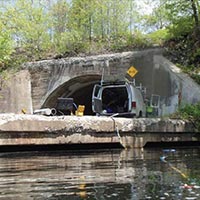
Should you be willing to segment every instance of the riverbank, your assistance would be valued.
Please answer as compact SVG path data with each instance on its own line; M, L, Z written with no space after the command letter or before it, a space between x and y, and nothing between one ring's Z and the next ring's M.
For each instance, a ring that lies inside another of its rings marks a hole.
M108 117L86 116L79 117L77 116L54 116L50 117L38 115L16 114L0 114L0 146L33 145L53 145L90 144L113 144L120 143L123 147L142 148L149 142L173 142L196 141L200 141L200 134L194 132L194 127L188 122L182 120L178 120L154 118L136 118L132 119L128 118L114 118Z

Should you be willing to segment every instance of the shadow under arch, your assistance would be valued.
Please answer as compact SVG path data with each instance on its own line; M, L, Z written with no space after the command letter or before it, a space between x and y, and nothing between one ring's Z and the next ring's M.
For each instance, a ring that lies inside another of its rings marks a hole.
M93 88L95 84L100 82L102 76L98 75L82 75L84 76L79 76L71 79L64 83L53 91L47 98L42 106L42 108L53 108L56 106L57 100L59 97L68 98L73 98L76 105L85 105L85 110L84 114L87 115L93 115L92 108L92 94Z

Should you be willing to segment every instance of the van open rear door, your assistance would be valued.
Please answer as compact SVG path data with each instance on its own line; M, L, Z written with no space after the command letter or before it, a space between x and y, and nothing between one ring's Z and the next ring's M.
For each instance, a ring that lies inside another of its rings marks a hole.
M92 100L92 111L96 113L101 113L102 111L102 100L101 96L102 90L101 91L102 87L103 86L99 85L96 84L93 89Z

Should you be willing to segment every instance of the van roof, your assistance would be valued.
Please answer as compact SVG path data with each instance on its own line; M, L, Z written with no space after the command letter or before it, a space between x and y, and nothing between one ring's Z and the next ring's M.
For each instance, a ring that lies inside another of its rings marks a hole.
M102 82L102 86L113 85L124 85L128 82L124 81L116 81L118 82L114 81L116 82L107 81L106 82Z

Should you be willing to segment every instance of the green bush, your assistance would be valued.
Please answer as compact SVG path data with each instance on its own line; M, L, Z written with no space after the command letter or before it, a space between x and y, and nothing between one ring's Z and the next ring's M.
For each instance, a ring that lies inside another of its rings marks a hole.
M147 36L147 35L144 34L139 31L135 31L134 34L130 35L128 35L127 39L127 43L128 47L130 45L137 47L139 47L143 48L151 46L152 44L151 42Z
M170 35L167 29L161 29L159 30L158 30L149 34L148 33L148 38L151 40L153 44L157 44L161 45L167 40L170 38Z
M183 107L179 109L178 113L181 118L184 119L191 121L194 125L197 131L200 131L200 102L196 104L186 105Z
M175 21L174 22L172 26L171 24L168 28L170 35L172 35L172 37L178 38L183 36L181 35L187 35L192 32L194 25L193 20L190 19L192 18L185 16L187 17L183 17Z
M127 33L126 33L119 35L112 36L110 39L110 50L113 51L121 51L132 50L134 48L143 48L151 46L152 44L151 40L144 34L139 31L135 31L133 34Z
M57 34L54 39L54 41L55 49L56 53L61 54L66 54L70 53L73 54L77 54L81 52L86 51L88 48L88 43L83 41L81 36L82 35L75 31L71 32L68 32Z

